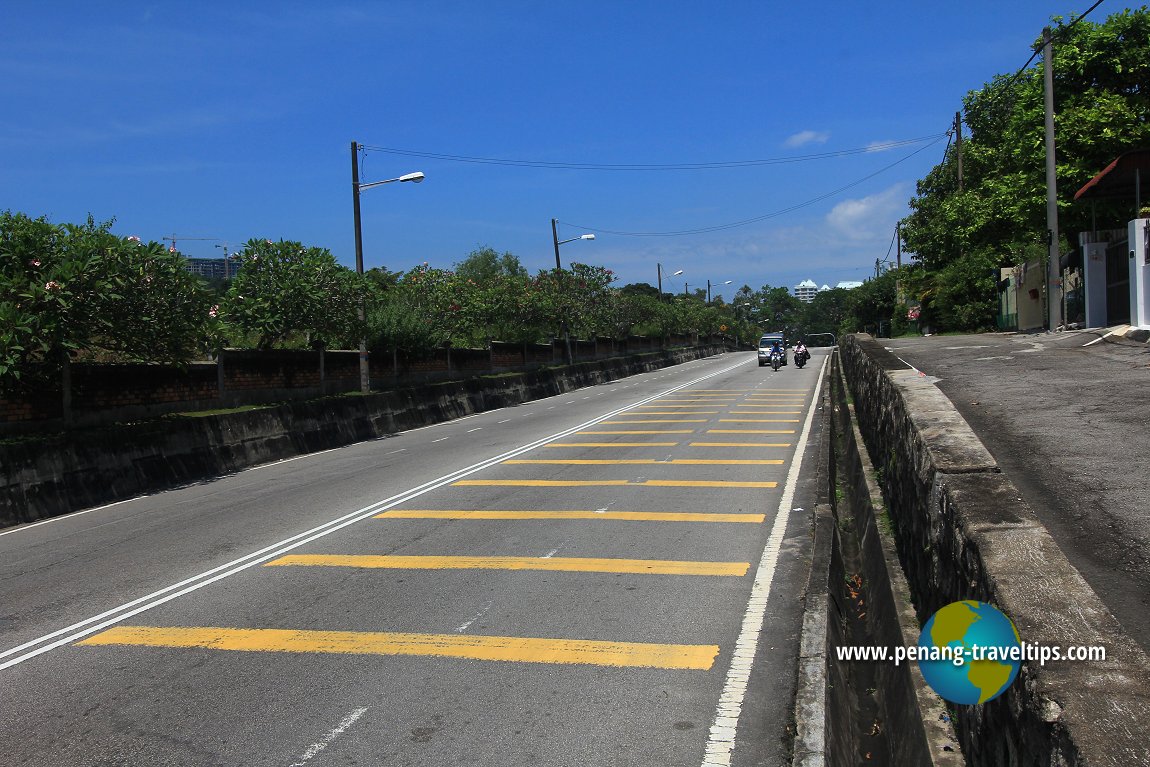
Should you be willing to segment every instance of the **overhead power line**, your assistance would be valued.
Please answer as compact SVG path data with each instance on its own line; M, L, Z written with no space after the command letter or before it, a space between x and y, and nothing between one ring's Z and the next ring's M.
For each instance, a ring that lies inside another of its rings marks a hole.
M739 227L781 216L835 196L861 184L902 163L942 140L948 134L944 133L936 136L932 142L874 172L841 187L798 204L766 214L729 223L693 229L658 232L649 232L627 231L599 228L563 221L564 224L580 230L597 233L637 237L662 237L692 235L720 231Z
M1054 38L1054 42L1061 42L1073 27L1083 20L1105 0L1097 0L1093 5L1080 15L1074 18L1069 24L1064 27L1060 28ZM1000 87L1007 90L1028 69L1030 65L1042 50L1042 45L1036 45L1031 55L1025 63L1007 80ZM991 88L996 87L992 84Z
M633 163L614 164L598 163L564 162L469 156L376 146L361 146L364 150L405 156L454 162L549 169L611 171L657 171L725 169L795 163L878 152L926 142L935 143L944 133L929 136L878 143L865 147L787 157L711 162L651 164Z

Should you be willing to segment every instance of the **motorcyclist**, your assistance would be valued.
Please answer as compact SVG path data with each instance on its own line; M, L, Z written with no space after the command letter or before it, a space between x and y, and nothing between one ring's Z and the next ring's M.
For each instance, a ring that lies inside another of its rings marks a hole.
M810 354L804 343L800 341L796 346L794 352L796 359L800 359L804 362L810 358Z
M772 357L777 354L785 363L785 351L780 340L777 339L773 341L770 351Z

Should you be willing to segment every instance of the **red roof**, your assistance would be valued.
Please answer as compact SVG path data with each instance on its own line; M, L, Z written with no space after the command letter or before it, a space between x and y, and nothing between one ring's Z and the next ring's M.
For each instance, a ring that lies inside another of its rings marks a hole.
M1150 149L1139 149L1122 154L1076 192L1074 199L1089 199L1123 197L1135 197L1138 191L1135 187L1136 179L1141 189L1140 199L1148 199L1147 192L1150 192Z

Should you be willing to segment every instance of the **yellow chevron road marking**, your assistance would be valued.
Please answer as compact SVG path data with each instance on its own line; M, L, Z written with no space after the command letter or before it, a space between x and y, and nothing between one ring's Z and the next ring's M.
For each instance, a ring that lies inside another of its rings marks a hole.
M586 442L584 443L550 443L544 446L547 448L581 448L585 447L598 448L627 447L662 447L677 446L679 442Z
M721 411L715 410L691 410L687 411L653 410L651 411L632 411L631 415L637 416L658 415L684 415L717 414ZM610 421L617 423L619 421ZM609 421L604 421L605 424Z
M667 434L692 434L697 430L691 429L664 429L662 430L584 430L577 432L578 434L601 435L612 435L616 434L627 435L635 435L650 434L654 435Z
M505 520L577 519L582 520L678 522L762 523L765 518L765 514L742 514L687 512L655 512L570 510L558 511L536 510L419 510L396 509L379 514L374 518L422 519Z
M747 442L690 442L688 446L695 447L755 447L784 448L791 447L791 443L769 443Z
M631 484L628 480L532 480L528 479L516 480L494 480L476 479L474 480L462 480L452 483L453 486L509 486L532 487L582 487L605 486L625 486Z
M589 572L638 574L720 576L744 576L749 568L749 563L593 558L489 556L398 556L376 555L323 555L289 554L269 562L264 566L314 566L388 569L470 570L475 569Z
M722 489L735 488L777 488L777 482L750 482L728 481L706 481L684 480L647 480L639 484L658 487L701 487Z
M795 430L775 430L753 429L708 429L706 433L715 434L795 434Z
M643 424L666 423L706 423L708 419L657 419L635 420L620 420L612 419L599 422L605 424Z
M187 648L203 648L228 651L431 656L495 661L709 670L719 650L719 646L634 643L571 639L373 632L325 631L191 627L118 626L80 641L81 645L118 645Z
M723 488L777 488L777 482L696 481L676 480L649 480L633 481L623 480L461 480L453 483L453 486L522 487L592 487L596 486L663 487L700 487Z
M776 459L672 459L668 460L652 459L509 459L501 463L512 465L780 465L784 461Z
M718 419L720 423L799 423L801 419L724 419Z

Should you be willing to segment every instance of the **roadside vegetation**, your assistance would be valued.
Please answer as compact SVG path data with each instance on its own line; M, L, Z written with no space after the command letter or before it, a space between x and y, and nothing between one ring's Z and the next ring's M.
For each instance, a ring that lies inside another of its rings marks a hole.
M362 275L338 263L328 249L286 240L250 239L236 255L236 277L210 285L186 270L184 256L158 243L112 234L110 223L59 224L11 211L0 213L0 386L8 391L66 382L72 362L150 362L178 364L209 358L221 348L274 349L355 348L364 337L373 353L399 352L414 358L443 346L484 348L494 340L527 344L564 338L703 335L746 346L766 331L783 330L794 339L806 332L838 333L843 323L870 314L856 299L870 293L837 290L821 295L814 305L802 304L783 287L741 288L730 303L718 296L708 304L704 290L688 294L662 294L645 282L619 286L610 268L584 264L529 274L515 255L483 246L447 270L420 264L403 271L375 268Z
M999 76L979 90L969 92L962 102L962 120L965 126L959 179L959 143L952 141L942 161L918 184L909 215L901 225L905 248L914 253L915 264L897 275L908 303L920 305L920 321L936 329L953 331L993 329L998 307L998 270L1036 260L1047 263L1047 241L1044 124L1044 63L1031 68ZM1150 147L1150 14L1145 6L1113 14L1102 23L1064 19L1052 26L1054 44L1053 69L1060 253L1066 255L1077 247L1077 233L1092 230L1092 216L1106 229L1136 217L1134 198L1094 203L1074 202L1074 193L1123 152ZM895 306L890 316L894 318L907 307Z
M11 211L0 213L0 389L67 383L73 361L138 361L180 364L208 357L221 348L355 348L363 337L373 352L419 356L443 345L482 348L494 340L528 344L559 338L704 335L746 345L765 331L783 331L791 338L866 330L896 336L916 330L922 322L944 332L993 328L996 313L998 269L1046 256L1042 66L997 78L964 98L962 118L971 134L962 142L962 180L958 173L958 143L953 141L943 159L919 184L901 228L911 264L884 272L853 290L832 289L804 305L784 287L739 288L732 301L707 301L705 291L662 295L646 282L620 286L609 268L584 264L529 274L515 255L483 246L447 270L419 264L405 270L374 269L361 276L339 263L327 248L284 240L250 239L236 255L235 278L210 285L186 271L182 255L160 244L112 234L110 222L58 223ZM1090 224L1091 209L1072 203L1073 192L1123 151L1150 145L1150 17L1145 7L1114 14L1101 24L1059 21L1054 31L1060 217L1069 242ZM1119 203L1098 206L1093 215L1121 222L1136 212Z

